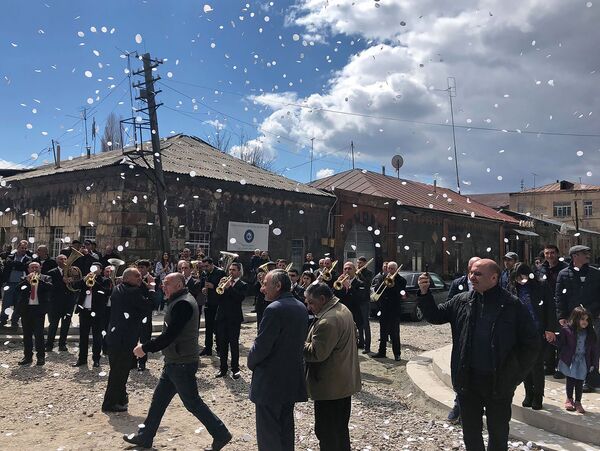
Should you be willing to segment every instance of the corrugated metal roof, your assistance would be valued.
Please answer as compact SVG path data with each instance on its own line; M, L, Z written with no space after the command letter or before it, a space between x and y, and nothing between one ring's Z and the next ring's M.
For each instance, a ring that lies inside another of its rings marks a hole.
M219 180L240 183L243 179L246 185L250 185L322 196L331 196L309 185L300 183L282 176L251 165L246 162L226 153L220 151L198 138L185 135L176 135L161 142L163 171L188 175L194 170L196 177L203 177ZM76 171L93 170L97 168L130 163L124 156L120 149L93 155L89 158L79 157L71 160L61 161L61 168L55 168L54 164L41 166L29 172L6 178L7 183L39 177L49 176Z
M488 194L473 194L469 195L470 199L478 202L494 209L499 209L510 205L510 193L490 193Z
M571 188L563 189L561 191L561 182L556 182L550 184L544 185L536 188L532 188L524 190L519 193L513 193L516 194L525 193L546 192L569 191L595 190L600 190L600 186L596 185L576 183L574 182L567 182L573 185Z
M483 218L512 223L518 222L513 218L459 194L447 188L437 187L434 191L434 186L414 181L402 179L364 170L354 169L312 182L311 186L333 192L342 190L389 199L395 199L403 205L441 211L458 214Z

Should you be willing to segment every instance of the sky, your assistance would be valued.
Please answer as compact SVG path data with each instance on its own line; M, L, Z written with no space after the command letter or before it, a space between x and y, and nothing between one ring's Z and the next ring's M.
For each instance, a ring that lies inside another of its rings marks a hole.
M352 168L351 141L355 167L394 174L390 159L397 153L403 157L401 177L458 189L449 90L452 98L459 181L462 193L513 192L562 179L600 185L600 129L598 121L600 74L600 1L528 0L492 0L443 2L430 0L312 0L243 2L232 1L28 1L3 1L4 12L0 18L0 109L3 143L0 149L0 168L12 165L34 166L52 160L51 140L61 144L63 158L79 156L85 149L86 128L81 114L86 107L88 145L100 152L99 137L110 112L125 118L138 116L139 101L131 100L130 84L140 79L130 73L142 67L135 55L147 52L164 62L157 68L160 138L183 132L213 142L217 135L230 138L229 152L239 156L241 148L259 148L273 161L272 169L302 183ZM95 143L90 135L93 120L98 130Z

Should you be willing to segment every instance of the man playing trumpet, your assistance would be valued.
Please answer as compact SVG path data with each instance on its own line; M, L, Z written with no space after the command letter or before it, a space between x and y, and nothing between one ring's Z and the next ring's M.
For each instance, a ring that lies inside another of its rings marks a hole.
M364 298L368 297L368 291L362 281L356 277L356 267L353 262L348 261L343 265L343 273L333 284L335 296L340 300L340 302L348 308L352 314L353 319L357 328L362 326L363 320L360 309L360 305Z
M228 356L229 348L231 351L231 362L232 376L235 380L240 378L239 355L239 340L241 325L243 321L243 314L241 305L246 293L247 284L241 280L242 274L242 266L239 262L234 262L229 265L228 271L230 276L222 278L215 290L218 296L218 305L216 315L217 334L220 362L220 371L214 376L218 378L226 376L228 369Z

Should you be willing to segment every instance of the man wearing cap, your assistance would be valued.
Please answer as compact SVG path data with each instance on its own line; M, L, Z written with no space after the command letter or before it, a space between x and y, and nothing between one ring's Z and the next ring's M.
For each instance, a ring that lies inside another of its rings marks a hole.
M556 285L556 299L557 317L561 326L566 325L569 317L574 308L581 305L590 311L593 321L593 326L597 336L600 332L600 271L593 267L589 266L591 255L591 249L583 245L575 245L570 248L569 253L571 260L570 265L559 272ZM591 373L589 373L583 387L583 392L591 392L600 385L598 370L596 369Z
M500 281L501 288L502 288L514 294L514 287L511 286L511 274L516 264L519 260L518 254L514 252L507 252L503 258L504 268L506 268L502 271Z

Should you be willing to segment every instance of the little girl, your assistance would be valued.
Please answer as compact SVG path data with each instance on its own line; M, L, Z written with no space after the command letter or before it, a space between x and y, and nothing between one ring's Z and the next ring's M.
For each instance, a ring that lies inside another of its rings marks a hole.
M559 348L560 357L558 368L566 377L566 389L567 399L564 404L567 411L576 411L582 414L586 413L581 403L583 383L588 373L592 371L597 364L598 360L596 337L591 321L589 312L583 307L574 308L566 325L562 326L557 344ZM575 389L575 401L573 401L573 393Z

